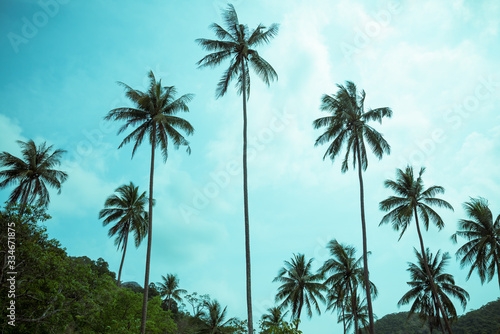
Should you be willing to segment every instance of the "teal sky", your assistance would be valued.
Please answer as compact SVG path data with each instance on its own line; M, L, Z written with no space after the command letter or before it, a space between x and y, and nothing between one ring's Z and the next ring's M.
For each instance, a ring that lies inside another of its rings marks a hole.
M440 231L432 226L423 238L434 254L439 249L453 254L448 270L471 296L467 311L500 297L495 281L481 286L476 274L466 281L467 269L461 269L453 256L458 246L449 241L460 218L465 218L462 204L472 196L486 197L495 216L500 214L500 113L500 35L500 3L496 1L253 1L233 1L241 22L250 25L280 23L279 35L259 52L279 74L279 80L267 88L254 74L249 104L249 186L254 308L256 319L273 304L278 285L272 281L285 261L298 252L314 258L315 269L329 257L324 247L330 239L356 246L361 256L361 234L358 175L352 171L340 174L340 161L322 161L326 147L313 147L320 132L312 129L312 121L322 115L319 109L321 95L336 93L336 84L351 80L367 92L367 107L392 107L394 116L375 126L392 146L392 153L379 161L370 154L365 183L371 278L380 291L373 310L379 318L388 313L408 310L395 305L408 288L407 261L414 262L413 248L418 242L414 225L398 243L398 234L388 226L377 227L383 215L378 209L378 203L392 194L382 186L385 179L395 177L395 168L426 166L425 185L441 185L447 189L443 197L454 206L455 212L440 211L447 227ZM131 161L131 146L116 150L123 137L115 135L119 125L102 121L109 109L129 105L117 80L141 90L146 88L149 69L166 85L176 85L179 94L195 93L187 118L196 130L190 139L192 154L171 148L167 163L155 161L155 200L151 281L157 282L168 273L178 274L182 287L191 292L207 293L228 307L230 315L246 318L241 157L242 102L232 86L227 95L216 101L214 88L226 67L198 70L195 63L206 54L193 40L214 37L208 26L213 22L221 23L220 10L226 7L226 1L113 1L0 0L0 151L20 153L16 140L44 141L68 151L61 168L70 174L60 196L51 191L49 235L59 240L71 256L103 257L116 272L121 258L97 216L106 198L120 185L132 181L145 191L148 187L150 150L144 144ZM143 283L146 241L139 249L128 248L122 280ZM334 315L328 313L302 320L305 334L341 330ZM11 189L0 191L0 200L5 201Z

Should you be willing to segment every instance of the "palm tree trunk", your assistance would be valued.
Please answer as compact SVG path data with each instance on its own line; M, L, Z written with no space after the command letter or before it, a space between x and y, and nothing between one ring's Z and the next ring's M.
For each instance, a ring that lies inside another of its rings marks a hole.
M297 331L299 324L300 320L301 312L303 305L303 295L300 297L302 297L299 303L299 306L297 314L297 320L298 320L296 324L295 328Z
M148 240L146 262L145 280L144 287L143 306L142 310L141 325L140 333L145 334L146 327L147 311L147 307L149 284L150 260L151 255L152 235L152 227L153 205L153 187L154 165L155 152L156 136L156 125L157 124L153 123L152 136L152 141L150 177L149 192L149 206L148 229Z
M430 270L428 266L428 260L426 254L422 236L419 225L417 211L415 206L414 212L416 223L417 230L419 238L421 249L422 254L424 262L424 266L430 283L433 296L438 307L438 318L439 316L439 312L441 313L447 329L449 334L453 334L448 318L445 313L442 304L439 299L439 297L437 293L437 289L433 280Z
M500 289L500 262L498 256L496 259L497 272L499 287Z
M351 284L349 284L349 288L351 295L351 311L353 316L354 322L354 333L357 334L358 334L359 330L358 326L357 311L356 295L358 293L355 293L353 288Z
M248 333L253 334L253 320L252 309L251 286L251 269L250 246L249 218L248 199L247 170L247 108L246 104L247 100L246 91L246 79L244 61L242 61L241 64L242 75L243 105L243 180L244 202L245 237L246 272L247 305L248 323Z
M360 195L361 217L362 226L363 248L363 256L364 276L366 293L366 297L369 316L369 333L374 334L374 322L372 305L371 296L369 274L368 266L368 262L367 255L368 257L367 243L366 226L364 206L364 191L362 175L362 168L360 152L359 141L356 141L356 150L358 165L358 172L360 188Z
M345 304L342 309L342 314L343 324L344 334L346 334L346 328L345 313Z
M117 282L117 286L120 286L121 284L121 274L124 262L125 255L126 253L128 238L128 231L126 237L125 235L124 246L123 253L119 270Z

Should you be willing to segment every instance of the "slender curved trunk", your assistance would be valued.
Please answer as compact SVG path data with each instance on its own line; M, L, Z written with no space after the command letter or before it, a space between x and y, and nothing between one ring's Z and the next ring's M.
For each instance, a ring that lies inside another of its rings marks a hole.
M436 298L437 297L433 294L432 293L432 298L434 303L434 307L436 314L436 321L439 325L442 333L446 333L446 331L443 325L443 321L441 321L439 308L438 305ZM443 315L444 317L444 314Z
M499 286L500 289L500 262L498 257L497 256L496 263L497 269L497 273Z
M141 322L141 326L140 333L145 334L146 329L147 311L147 306L149 287L150 260L151 255L152 235L152 227L153 205L153 186L154 166L156 135L156 124L153 123L153 131L152 129L153 136L152 140L151 161L150 175L149 194L149 206L148 229L148 240L146 262L145 278L144 289L143 304Z
M252 308L251 285L251 268L250 245L249 219L248 198L247 169L247 108L246 104L247 100L246 91L246 80L244 62L242 60L241 66L243 83L242 87L243 93L243 181L244 203L245 236L246 273L247 304L248 324L248 333L253 334L253 321Z
M364 206L364 191L362 175L362 169L360 152L359 141L356 141L356 150L358 165L358 172L360 188L360 195L361 217L362 226L363 246L363 257L364 275L366 295L367 304L369 316L369 333L374 334L374 322L372 305L371 296L369 275L368 264L368 260L367 239L366 226Z
M437 292L437 289L433 280L430 270L428 266L428 260L426 254L422 236L419 225L417 211L415 206L414 212L416 223L417 230L421 248L422 255L423 257L425 270L428 277L434 299L437 304L438 308L438 318L439 316L439 312L441 313L447 330L449 334L453 334L448 318L445 313L442 304L439 299Z
M117 286L120 286L121 284L121 274L124 262L124 260L126 252L128 240L128 232L126 236L125 235L124 246L123 253L119 270L117 282Z
M301 312L303 305L303 295L300 297L302 297L301 302L300 300L298 311L297 318L298 320L296 324L295 328L297 331L299 324L300 320Z
M345 314L345 306L343 306L342 311L343 326L344 334L346 334L346 329Z
M351 295L351 311L353 316L354 322L354 333L357 334L358 334L359 330L358 326L357 311L356 294L351 284L349 282L349 288Z

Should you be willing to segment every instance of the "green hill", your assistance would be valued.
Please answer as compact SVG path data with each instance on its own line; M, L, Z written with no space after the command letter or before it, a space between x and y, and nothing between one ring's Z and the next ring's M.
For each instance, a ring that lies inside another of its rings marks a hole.
M500 334L500 298L495 301L488 303L477 310L471 311L464 315L459 317L457 321L452 324L453 334ZM375 330L377 334L426 334L430 333L429 326L425 324L415 315L408 317L408 312L402 312L389 314L376 321L375 326ZM442 333L438 330L434 330L433 333Z

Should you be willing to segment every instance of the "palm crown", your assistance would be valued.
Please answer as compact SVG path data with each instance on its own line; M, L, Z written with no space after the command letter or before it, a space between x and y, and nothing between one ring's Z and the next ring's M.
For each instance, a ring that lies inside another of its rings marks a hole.
M53 151L53 146L47 146L45 142L41 144L37 147L32 139L27 142L17 141L21 147L22 159L5 152L0 153L0 166L10 168L0 171L0 179L4 180L0 183L0 189L17 184L17 186L12 192L9 198L9 202L17 202L23 204L36 204L47 208L50 201L47 185L56 189L60 194L62 182L65 182L68 176L65 172L53 169L61 164L60 160L62 156L66 151L59 149Z
M293 257L291 262L285 260L285 267L281 268L277 277L272 281L283 283L278 289L276 297L276 301L281 301L281 308L290 307L294 318L300 318L302 308L305 304L308 317L312 317L312 310L315 309L319 314L321 313L317 299L323 302L326 300L322 294L326 287L320 282L321 278L321 274L314 274L311 269L313 259L306 260L304 254L298 254Z
M162 275L163 282L159 283L158 284L160 294L162 297L166 297L169 310L172 306L172 300L179 302L182 300L181 295L186 294L187 291L179 288L179 280L176 275L172 274L167 274L167 277Z
M313 123L314 129L326 128L325 132L316 139L315 146L331 142L327 150L324 155L324 160L328 155L333 161L340 152L343 146L346 145L346 154L342 163L341 167L342 173L348 170L349 156L352 152L352 164L354 169L358 163L364 171L367 169L368 163L365 140L377 158L381 159L384 153L390 154L390 146L380 133L370 126L368 122L373 120L381 122L383 117L392 117L392 110L386 107L373 109L366 111L364 109L364 101L366 95L364 91L358 92L356 85L353 82L347 81L345 86L338 84L338 92L333 95L323 95L322 99L321 110L331 113L332 115L316 119Z
M397 196L391 196L380 202L380 210L385 211L392 210L382 218L380 225L386 223L392 222L393 228L398 231L401 230L400 237L401 238L409 225L414 214L419 216L423 221L424 227L428 230L430 222L434 223L440 230L444 227L444 223L442 219L430 206L436 206L453 210L453 207L444 200L433 196L444 193L444 188L440 186L431 186L425 190L422 175L426 168L421 168L417 178L415 178L412 166L407 166L405 170L397 169L396 174L397 176L395 181L391 180L386 180L384 185L395 192Z
M411 289L398 301L398 306L409 304L413 299L413 302L410 310L410 314L417 313L423 318L429 318L437 317L437 306L433 301L431 285L429 280L432 279L437 289L438 297L442 304L448 316L455 317L457 316L453 303L448 296L449 295L458 299L465 310L469 294L464 290L456 285L453 276L445 272L445 267L449 264L450 256L446 251L440 259L441 252L439 250L434 258L427 247L426 252L427 264L431 273L431 278L426 273L424 257L416 250L415 251L418 260L418 264L408 263L411 280L408 284Z
M136 127L130 134L125 137L119 147L120 148L131 141L135 142L132 153L133 156L146 135L154 149L159 146L165 162L168 156L168 144L170 139L174 147L185 146L188 153L190 153L190 148L189 143L177 129L181 129L190 135L195 131L189 122L182 118L175 116L179 111L189 112L187 104L192 98L193 94L186 94L176 99L176 88L173 86L162 86L161 80L157 81L151 70L148 75L150 81L150 85L147 92L143 92L136 90L125 84L120 82L125 88L127 97L135 104L135 108L129 107L122 107L111 110L105 118L107 120L125 121L126 123L119 129L118 134L122 133L129 127Z
M452 236L452 240L456 242L458 236L465 238L467 241L456 253L457 257L462 257L460 262L462 267L470 263L471 267L466 279L469 279L473 271L477 270L482 284L483 282L492 280L496 269L500 286L500 216L499 214L493 222L493 215L488 206L487 200L483 198L471 198L471 200L463 205L467 215L470 219L463 219L459 220L459 230Z
M272 24L268 29L260 23L254 30L250 31L247 25L240 24L238 18L237 14L232 4L229 4L227 10L222 13L226 27L225 29L218 24L213 23L210 27L215 33L218 40L205 39L197 39L196 42L208 51L214 51L197 62L198 67L216 67L224 61L230 58L230 63L228 68L224 73L219 82L216 89L216 97L222 97L227 91L228 85L233 79L237 79L237 85L238 93L242 94L244 89L248 99L250 91L250 85L249 64L258 76L268 85L273 81L277 79L277 74L273 68L267 61L262 58L254 48L261 45L266 44L278 34L278 24Z

